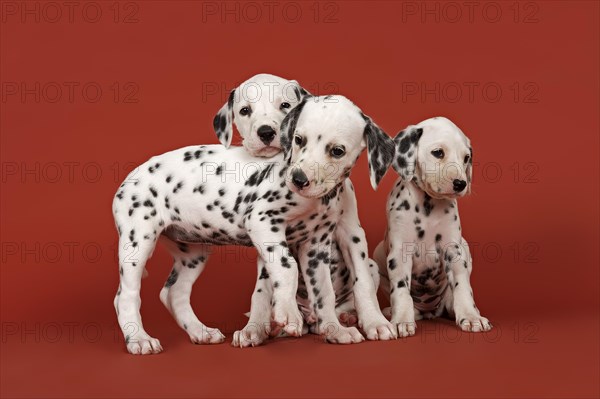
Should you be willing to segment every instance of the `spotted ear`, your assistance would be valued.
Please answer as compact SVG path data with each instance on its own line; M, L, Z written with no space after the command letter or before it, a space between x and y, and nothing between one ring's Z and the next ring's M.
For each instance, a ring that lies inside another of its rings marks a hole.
M393 167L405 181L411 181L415 173L418 143L423 133L423 129L410 126L398 133L394 140L396 147L396 153Z
M292 147L293 139L296 128L297 123L301 113L307 101L307 96L302 101L287 114L283 120L280 127L280 139L281 147L284 153L284 159L289 162L291 158Z
M467 188L466 194L470 194L471 192L472 177L473 161L473 151L471 147L469 147L470 155L468 163L466 168Z
M364 136L367 142L368 160L370 175L370 181L373 189L376 189L379 183L389 168L394 158L395 146L393 140L371 120L371 118L363 114L366 124L364 131Z
M300 85L296 80L293 80L289 82L291 83L293 88L294 94L298 102L302 102L305 98L312 96L308 91L301 86Z
M221 144L228 148L231 144L233 133L233 106L235 93L235 89L230 92L228 100L220 109L215 116L213 120L213 128Z

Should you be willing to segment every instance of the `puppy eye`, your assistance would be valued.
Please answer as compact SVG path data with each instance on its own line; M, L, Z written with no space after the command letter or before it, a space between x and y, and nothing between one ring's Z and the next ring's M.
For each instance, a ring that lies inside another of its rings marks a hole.
M335 158L341 158L345 153L345 148L342 146L335 146L337 147L333 147L330 151L331 156L332 156Z
M469 154L468 156L467 154L464 159L464 162L465 164L469 162L470 158Z
M291 106L291 104L287 102L283 102L280 106L281 109L289 109Z
M296 136L295 134L294 139L295 144L299 146L302 145L303 139L301 136L297 135Z
M431 152L431 153L435 158L442 159L444 156L445 155L443 150L441 149L437 149L432 151Z
M251 111L252 110L248 107L244 107L240 109L239 114L243 116L249 115Z

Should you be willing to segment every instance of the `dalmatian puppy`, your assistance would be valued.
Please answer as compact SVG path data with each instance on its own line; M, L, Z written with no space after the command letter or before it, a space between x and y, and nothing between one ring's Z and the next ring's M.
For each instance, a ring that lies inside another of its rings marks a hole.
M268 74L261 74L252 77L230 93L230 97L216 115L213 122L215 132L220 142L226 147L231 146L232 128L232 122L236 125L243 139L243 144L250 154L263 157L271 157L280 151L279 126L284 116L303 98L311 95L295 81L290 81ZM332 262L336 262L336 266L332 268L332 276L340 294L336 311L341 321L348 325L353 325L357 323L356 311L353 304L352 285L348 286L348 282L353 283L350 279L351 269L346 266L344 257L338 252L339 248L336 242L332 250ZM299 280L299 293L303 295L305 291L303 278ZM357 218L355 222L348 220L347 225L360 225ZM379 279L378 273L374 273L373 279ZM301 304L305 298L299 298L299 304ZM376 264L369 258L372 265Z
M358 325L369 340L386 340L398 338L391 324L385 322L378 308L376 293L379 286L379 273L376 262L367 257L368 249L365 235L358 218L354 188L348 178L344 186L339 192L341 213L333 234L334 239L330 248L329 271L335 298L335 312L340 323L347 327ZM268 275L265 271L263 263L258 261L258 276L252 298L248 324L242 329L235 332L231 346L242 348L261 345L271 336L278 336L278 328L272 329L270 319L273 288ZM297 301L306 323L303 333L308 333L323 335L326 341L336 343L351 343L362 342L362 340L352 340L350 336L340 337L335 334L337 324L324 326L316 325L318 320L313 304L310 299L306 282L301 274L299 280ZM314 212L308 219L327 218ZM311 278L308 283L314 284L312 272L309 268L307 272ZM355 301L360 310L358 319ZM293 233L294 229L288 229Z
M114 303L119 324L124 335L128 351L136 355L162 352L160 342L145 331L140 314L140 289L146 263L152 254L158 239L165 240L175 258L175 263L160 296L180 325L195 343L219 343L225 339L220 331L206 326L198 320L190 305L189 298L192 285L204 268L212 245L244 245L257 247L264 266L265 279L269 278L273 289L271 301L273 323L289 335L300 336L303 322L296 300L298 268L294 255L298 257L304 277L310 287L308 294L320 325L333 326L332 342L359 341L363 338L356 328L341 326L335 314L335 301L329 270L332 235L342 210L340 193L344 190L346 178L364 146L368 148L372 183L376 186L393 159L393 141L344 97L337 96L331 104L319 97L308 103L305 99L289 113L287 129L295 132L301 110L306 107L299 132L318 132L315 144L292 149L291 141L282 141L284 152L269 159L253 157L242 147L225 148L219 145L190 146L151 158L131 173L118 190L113 202L113 212L119 236L119 260L120 282ZM366 329L391 334L391 327L378 308L366 264L362 267L355 266L357 277L366 288L354 290L359 318L363 318ZM333 169L318 164L319 175L306 169L309 162L322 161L327 158ZM353 249L352 260L360 265L362 255ZM365 241L363 237L352 237L351 246ZM311 220L313 213L320 215Z
M462 330L475 332L491 330L492 326L476 307L470 282L472 263L468 245L462 236L457 204L457 199L470 193L472 174L472 152L470 141L454 123L444 117L434 117L401 131L394 140L397 146L393 167L400 175L387 201L388 226L384 240L377 246L374 256L383 277L382 287L390 297L391 307L391 321L401 337L413 335L416 327L415 319L439 317L445 312L453 316Z
M327 210L334 206L339 210L336 224L329 221L330 213L321 214L317 210L309 216L308 220L325 220L324 224L333 232L333 242L329 245L329 237L322 236L320 240L312 239L310 245L303 250L297 245L291 251L299 257L302 274L298 291L298 302L307 322L311 324L311 332L324 335L327 341L338 343L355 343L364 340L354 329L343 331L336 318L329 316L324 323L319 311L323 306L324 298L329 298L324 308L331 309L334 303L340 321L352 323L350 319L356 302L359 325L369 339L389 340L396 337L395 333L384 320L378 308L376 294L379 278L375 262L367 258L368 251L365 234L359 223L354 189L349 179L345 178L342 184L328 176L342 170L341 176L346 177L366 143L361 142L359 151L354 151L355 155L346 154L357 144L336 144L345 140L340 137L355 129L350 125L358 123L369 148L369 161L371 168L371 183L375 189L382 176L379 171L388 166L392 155L388 137L352 103L340 96L325 96L303 102L282 122L282 141L288 162L288 178L292 181L291 190L304 196L317 197L338 187L335 202L328 200L331 194L327 194ZM269 275L259 261L259 275L253 295L249 322L244 329L235 332L232 346L243 347L260 345L267 339L270 331L271 298L276 284L270 284ZM292 241L297 229L293 226L288 231L288 241ZM323 284L334 297L322 295ZM320 258L330 266L319 269ZM355 114L352 120L342 114L349 111ZM323 240L330 249L318 250ZM343 102L338 106L330 107L339 101ZM357 115L361 115L362 121L357 122ZM376 153L381 148L387 148L384 152Z
M230 93L228 100L221 108L214 118L213 123L214 129L220 142L227 148L231 145L233 134L233 125L235 124L242 138L242 144L251 155L261 157L270 157L280 152L281 148L279 136L279 127L285 115L303 99L309 93L294 80L287 80L271 74L258 74L245 81Z
M250 78L231 91L227 101L221 108L213 120L214 129L221 143L229 146L233 137L233 125L236 126L242 139L242 143L248 152L257 156L266 156L281 151L278 136L279 126L285 115L309 93L294 80L289 80L270 74L259 74ZM202 329L191 307L190 300L192 285L202 271L201 267L195 268L186 268L181 266L197 264L198 260L208 256L211 246L198 243L189 243L185 245L170 239L165 234L161 234L160 239L174 259L174 270L180 272L177 285L172 285L173 275L169 276L160 296L161 301L172 314L180 326L185 329L193 343L220 343L226 338L216 329ZM261 112L245 112L242 108L250 106ZM141 347L134 344L127 347L138 352ZM128 327L132 333L139 328L133 324ZM148 273L144 270L144 278ZM155 346L160 347L154 340Z

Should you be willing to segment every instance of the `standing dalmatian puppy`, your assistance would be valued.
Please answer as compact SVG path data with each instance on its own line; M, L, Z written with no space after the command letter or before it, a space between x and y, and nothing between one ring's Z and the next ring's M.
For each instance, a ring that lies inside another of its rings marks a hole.
M258 74L242 83L230 93L228 100L217 114L213 122L214 128L220 141L229 146L233 138L233 123L237 128L246 151L257 156L269 156L280 152L279 126L286 114L304 98L308 93L295 81L268 74ZM160 294L161 301L173 316L182 329L186 331L193 343L222 343L226 337L217 330L206 327L198 319L192 310L190 300L192 286L202 271L210 251L210 245L195 242L185 243L172 240L165 234L161 234L160 239L174 259L173 270ZM143 350L157 352L163 350L157 340L153 341L150 350L147 342L142 340L138 343L133 342L127 345L131 353L139 353ZM125 188L130 182L136 186L138 167L120 187ZM261 111L243 115L242 107L251 103L255 110ZM139 329L138 325L130 324L127 329L133 334ZM156 217L156 211L152 211L147 217ZM195 152L187 158L193 159L199 154ZM174 284L173 275L177 275L177 284ZM154 173L158 168L151 168L149 172ZM239 113L233 113L234 108L238 109Z
M228 100L217 113L213 121L213 125L219 141L227 148L231 145L233 134L233 123L236 126L243 140L242 144L249 154L259 157L270 157L281 152L279 128L284 117L294 107L309 93L295 81L290 81L271 74L258 74L244 82L230 93Z
M365 339L354 329L345 329L331 313L334 306L341 321L347 321L355 306L358 314L358 324L369 339L386 340L396 338L396 334L380 312L376 296L379 278L375 262L367 258L368 250L364 231L360 226L354 189L348 176L361 151L367 146L372 184L375 189L391 161L393 153L390 138L383 132L350 101L340 96L326 96L307 100L294 109L282 124L282 142L286 159L290 166L287 170L289 187L294 192L309 198L322 198L322 206L311 211L299 225L288 228L288 241L292 242L298 233L307 234L304 220L317 221L316 227L325 226L331 234L306 240L291 246L292 252L298 258L302 273L298 295L298 302L308 323L312 325L312 332L324 335L327 341L335 343L356 343ZM235 333L232 345L242 347L261 345L268 336L272 298L277 283L271 285L269 275L259 262L259 275L253 295L249 322L244 329Z
M301 132L314 134L317 143L300 147L296 138L294 150L289 139L281 143L286 155L277 155L269 160L253 157L241 147L203 146L186 147L152 158L129 175L119 189L113 202L113 211L119 235L119 258L120 284L114 304L128 351L135 354L157 353L163 350L159 341L148 334L143 327L140 312L141 277L159 237L167 238L176 262L160 297L197 344L223 342L223 336L218 330L207 327L197 319L188 301L192 285L205 266L211 245L252 245L258 248L265 276L272 282L272 321L290 335L300 335L303 321L296 300L298 268L294 255L298 257L304 278L309 284L308 294L320 326L333 326L331 342L359 341L363 338L356 329L341 326L335 314L335 300L329 270L332 235L342 210L340 205L346 178L363 148L367 145L373 183L377 185L392 160L393 142L348 100L340 96L303 100L288 116L287 131L295 132L297 123ZM369 330L391 335L390 325L380 313L374 295L367 297L369 290L359 291L355 288L357 310ZM367 280L369 276L366 264L357 275L358 280ZM306 169L308 165L318 161L317 172ZM353 243L364 241L364 237L352 237ZM351 257L359 263L362 255ZM309 219L314 212L321 217ZM186 256L177 257L177 251Z
M475 304L470 281L472 262L467 242L462 236L457 204L457 199L470 193L472 174L472 152L470 141L456 125L446 118L436 117L406 128L394 140L396 144L396 158L392 166L401 175L389 196L387 204L388 227L384 240L376 248L374 256L383 277L383 289L390 295L391 309L391 321L401 337L413 335L416 327L415 319L440 317L445 310L452 316L463 331L489 331L492 327L487 318L481 316Z

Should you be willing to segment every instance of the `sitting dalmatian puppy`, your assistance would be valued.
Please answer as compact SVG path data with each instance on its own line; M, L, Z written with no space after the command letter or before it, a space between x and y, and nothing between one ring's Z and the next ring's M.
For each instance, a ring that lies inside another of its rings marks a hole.
M390 297L391 307L391 323L396 326L399 336L406 337L415 333L415 319L440 317L445 311L454 318L463 331L489 331L492 327L487 318L481 316L474 302L473 292L469 280L472 268L472 261L467 243L462 236L457 204L457 199L470 193L472 174L472 151L469 140L458 127L445 117L435 117L406 128L394 139L397 145L393 167L400 175L387 201L388 226L384 240L377 246L374 256L383 277L383 288Z
M189 300L192 285L204 268L211 245L252 245L258 248L264 272L272 283L272 321L290 335L300 335L303 323L296 301L298 268L294 255L298 258L303 275L310 286L308 294L319 325L334 327L331 340L335 342L360 341L362 337L356 328L342 326L336 317L335 300L330 274L330 248L337 221L342 213L340 195L347 187L346 178L366 144L373 183L375 187L392 161L393 143L373 122L343 96L305 99L288 114L287 131L280 137L292 137L298 124L303 135L314 134L314 143L307 145L294 136L295 148L289 138L281 143L285 152L268 160L251 156L243 147L225 148L219 145L191 146L151 158L129 175L119 189L113 202L113 212L119 235L119 257L120 283L114 304L129 353L138 354L158 353L163 350L159 341L148 334L143 327L140 312L140 291L143 272L159 238L164 239L175 260L174 267L160 296L182 327L199 343L221 343L225 337L217 330L209 328L200 322L191 308ZM357 278L367 289L354 288L359 319L363 319L363 328L383 336L392 334L391 327L379 310L364 255L354 249L353 245L364 241L364 237L352 237L352 261L356 261ZM317 175L305 168L319 161ZM320 216L310 219L315 212Z
M327 341L344 344L362 342L364 338L353 328L344 328L330 313L334 305L339 319L347 325L351 324L355 304L358 315L358 322L368 339L388 340L397 337L390 325L386 323L378 308L376 292L380 280L375 262L367 258L368 251L365 234L358 219L356 200L352 184L347 177L358 156L367 143L372 184L375 189L391 161L390 139L353 104L342 96L327 96L314 99L309 97L288 115L282 124L282 141L287 160L291 165L288 171L291 190L303 196L317 197L328 192L322 200L328 211L334 206L338 212L337 222L332 222L330 212L322 213L316 208L307 220L319 221L333 233L331 244L328 236L313 237L309 243L292 246L292 253L299 257L302 274L297 299L306 321L311 325L311 332L323 335ZM272 285L262 259L258 263L259 275L253 295L249 322L244 329L235 332L232 346L243 347L261 345L269 335L273 290L279 288L276 281ZM363 140L355 156L346 156L346 151L350 152L353 146L334 146L335 138L343 135L348 123L356 123L356 118L347 120L341 111L362 116ZM287 229L288 241L295 241L295 234L307 235L308 231L303 222ZM328 309L326 318L319 314L322 308ZM324 295L320 286L326 286L329 293ZM320 261L330 266L319 268ZM344 159L338 162L331 162L336 159ZM335 194L336 201L331 200Z
M311 95L294 81L289 81L270 75L262 75L253 77L231 93L228 100L215 116L213 124L218 139L225 147L230 148L234 123L240 131L249 130L257 131L258 135L252 135L248 138L244 137L244 146L251 155L269 157L279 152L281 148L278 129L278 124L296 102L279 101L279 112L272 113L267 119L259 117L258 121L252 121L251 117L263 114L268 105L263 103L257 103L256 99L262 96L273 97L264 86L280 88L281 96L297 100ZM358 321L354 301L355 270L352 266L351 253L343 243L344 239L350 236L359 236L364 235L356 212L346 212L338 223L342 243L336 239L332 248L331 259L331 272L336 294L336 312L340 321L347 326L356 325ZM271 328L266 324L258 333L258 328L254 328L245 336L238 333L234 335L233 345L242 347L258 345L266 340ZM304 280L300 275L298 293L298 302L308 324L303 332L316 332L312 310L308 309L306 302L308 297ZM369 339L389 339L393 335L366 327L365 332ZM379 275L374 261L368 258L369 266L368 270L376 290L379 284ZM356 209L356 201L353 191L346 191L348 209ZM362 285L362 280L356 290L360 290L359 296L372 297L372 288ZM259 262L257 288L262 292L264 288L259 288L263 276ZM358 254L367 254L366 245ZM255 319L262 319L257 312L253 312ZM361 325L377 325L378 323L361 323ZM256 321L251 321L248 326L256 326ZM275 336L278 331L271 331ZM346 251L342 255L342 247ZM342 232L342 226L347 230ZM180 253L180 258L186 255ZM258 86L259 81L263 86Z

